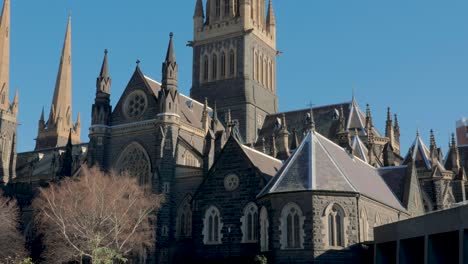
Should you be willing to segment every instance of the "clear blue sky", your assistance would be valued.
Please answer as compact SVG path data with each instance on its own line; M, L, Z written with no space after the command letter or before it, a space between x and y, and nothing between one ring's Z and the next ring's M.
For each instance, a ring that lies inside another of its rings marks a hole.
M468 61L468 1L460 0L393 0L389 1L363 0L274 0L278 29L278 47L283 53L278 60L278 92L281 111L303 108L311 101L317 105L334 103L351 100L353 86L359 103L364 109L366 103L371 103L375 125L383 132L387 105L398 113L402 132L402 152L406 153L415 136L418 126L428 144L428 129L435 129L438 142L446 151L449 134L455 130L455 120L467 115ZM136 59L140 59L143 72L155 79L161 80L161 64L166 50L169 32L174 31L180 74L180 91L188 95L191 84L192 51L184 45L192 38L192 18L195 0L140 0L134 1L112 0L70 0L24 1L12 0L11 86L20 88L20 104L19 151L33 150L37 124L43 105L48 115L54 87L68 13L71 9L73 20L73 110L75 119L78 111L82 113L82 140L86 142L96 80L105 47L109 49L111 75L113 79L112 103L115 104L133 73Z

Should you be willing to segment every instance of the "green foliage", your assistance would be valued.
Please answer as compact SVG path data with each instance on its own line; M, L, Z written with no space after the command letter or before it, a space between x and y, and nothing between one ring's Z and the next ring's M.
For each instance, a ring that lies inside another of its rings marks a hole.
M15 257L9 257L5 259L0 260L0 264L34 264L31 258L22 259L21 257L17 256Z
M254 261L255 264L267 264L268 262L267 258L263 255L256 255Z
M127 263L128 260L114 250L104 247L98 247L93 250L93 264L114 264L114 261L118 261L118 263Z

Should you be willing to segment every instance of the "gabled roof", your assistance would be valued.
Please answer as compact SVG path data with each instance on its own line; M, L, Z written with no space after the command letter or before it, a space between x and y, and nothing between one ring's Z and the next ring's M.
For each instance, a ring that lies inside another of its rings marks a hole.
M259 195L259 197L269 194L302 191L310 191L314 190L342 192L356 192L394 208L400 210L405 210L397 198L392 192L381 177L376 169L369 165L364 161L352 157L342 148L318 133L314 131L308 133L298 149L289 159L285 164L282 169L262 191Z
M367 163L368 163L368 159L369 151L358 135L357 134L353 137L351 146L353 150L353 153L354 155Z
M407 164L410 159L410 154L412 154L412 160L416 161L415 162L417 167L421 167L424 166L427 170L431 170L435 165L440 171L445 171L445 169L443 165L437 160L436 159L436 164L432 164L432 160L431 158L430 151L425 144L418 133L415 140L410 148L410 150L407 154L403 163L403 164Z

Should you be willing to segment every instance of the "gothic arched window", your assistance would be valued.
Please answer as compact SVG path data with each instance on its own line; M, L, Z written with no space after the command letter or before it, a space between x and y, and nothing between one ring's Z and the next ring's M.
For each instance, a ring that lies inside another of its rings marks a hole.
M235 54L234 50L231 50L230 53L230 62L229 60L230 66L229 72L231 76L231 77L235 75L235 64L236 66Z
M257 237L258 215L258 210L257 206L253 203L249 203L244 209L244 214L242 218L241 218L243 237L242 241L245 243L252 242L256 242L258 238Z
M218 68L218 58L216 54L213 54L212 61L212 79L215 80L216 80L218 76L217 72Z
M345 240L344 233L345 235L344 227L345 229L344 220L345 216L344 211L340 205L336 204L332 204L327 207L324 213L324 217L326 221L327 230L327 238L329 247L345 247Z
M266 208L264 207L263 207L260 212L260 243L261 251L263 252L268 251L269 247L269 232L268 234L269 226L268 213Z
M145 149L138 143L134 142L127 146L121 154L120 158L117 160L116 167L120 173L128 173L132 177L136 177L141 185L146 185L151 183L151 163L148 155Z
M192 214L190 202L190 196L187 196L180 205L178 209L177 228L177 237L182 238L191 237L191 236Z
M221 0L215 0L215 14L216 18L218 18L219 20L221 13Z
M298 205L294 203L289 203L283 208L280 221L281 225L281 248L286 249L303 248L304 238L305 234L303 228L305 218L302 213L302 211Z
M209 61L207 56L205 55L203 59L203 80L206 81L208 80L209 76Z
M222 242L222 235L221 231L222 229L222 225L220 213L218 209L214 206L211 206L206 210L205 214L203 230L204 240L204 244L221 244Z
M221 55L221 77L224 78L226 77L226 55L224 51L223 51Z

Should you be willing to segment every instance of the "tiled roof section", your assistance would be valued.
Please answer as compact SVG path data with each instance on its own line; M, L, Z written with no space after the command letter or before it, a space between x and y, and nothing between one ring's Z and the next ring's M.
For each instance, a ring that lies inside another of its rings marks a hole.
M265 154L256 150L243 145L241 145L242 148L244 152L248 157L255 167L256 167L264 174L273 177L280 170L283 165L282 161L279 160Z
M407 174L408 167L406 166L400 166L396 167L384 167L377 170L386 183L401 202L403 199Z
M259 196L274 193L314 190L352 192L359 193L380 202L399 210L405 210L379 174L377 170L360 159L351 157L345 150L317 132L308 133L298 149L285 164L283 168L267 186L262 191Z
M179 93L179 115L182 121L186 123L191 125L196 128L201 129L203 125L202 122L202 118L204 105L201 103L183 94ZM155 96L157 98L159 92L161 88L161 83L158 82L146 76L145 77L147 82ZM208 107L208 111L210 115L209 121L211 122L211 117L213 110Z
M59 147L61 148L56 148L30 152L18 153L17 160L17 181L25 181L20 177L24 177L35 179L41 179L45 176L56 175L56 174L60 168L60 161L59 163L60 155L66 151L66 147ZM81 144L77 145L73 145L72 154L74 161L79 162L81 163L76 163L74 167L79 167L86 158L88 148L88 144ZM31 168L33 168L33 172L31 176Z

